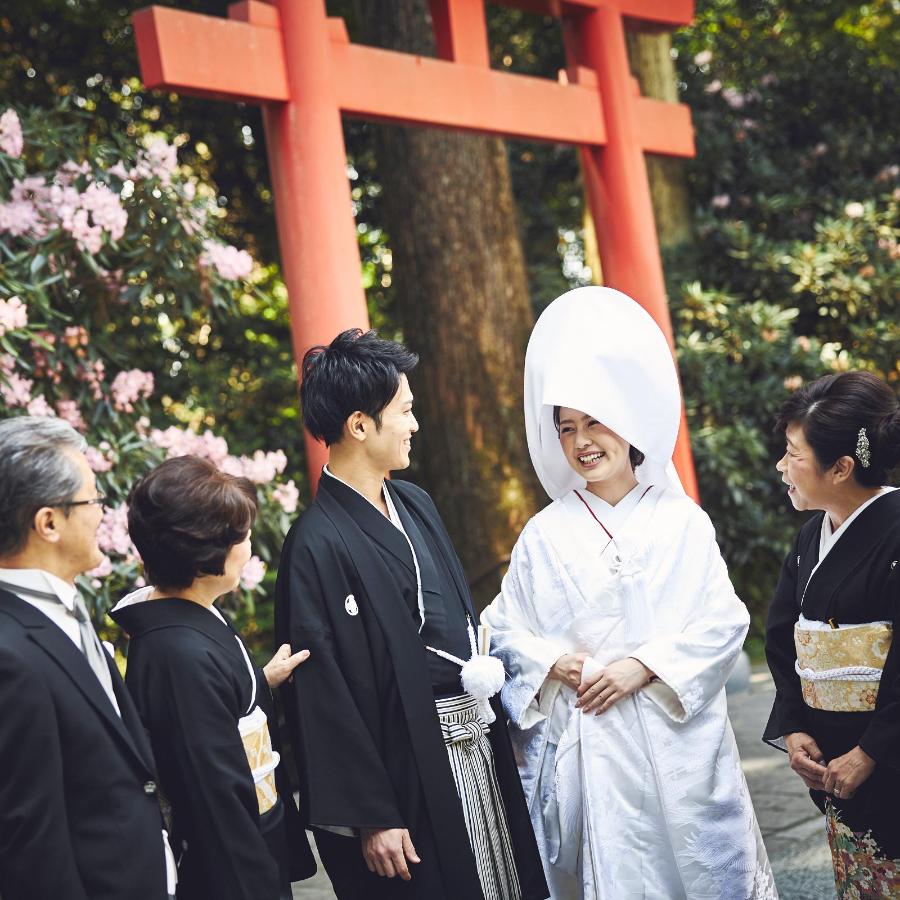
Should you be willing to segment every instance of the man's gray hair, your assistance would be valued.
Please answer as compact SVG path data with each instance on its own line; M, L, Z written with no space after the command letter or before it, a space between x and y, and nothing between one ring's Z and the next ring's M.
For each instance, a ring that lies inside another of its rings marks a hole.
M41 508L71 500L82 485L82 476L66 453L66 449L82 451L87 447L85 439L70 425L62 419L25 416L0 421L0 557L19 551L27 541L35 513Z

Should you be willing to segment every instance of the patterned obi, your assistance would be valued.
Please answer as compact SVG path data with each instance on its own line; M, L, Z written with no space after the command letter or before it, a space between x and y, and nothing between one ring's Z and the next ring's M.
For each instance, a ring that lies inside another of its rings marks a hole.
M795 668L800 678L805 704L815 709L843 712L865 712L874 710L883 668L892 642L892 625L888 622L881 622L836 626L823 622L808 620L801 616L794 629L795 645L797 658Z
M241 718L238 725L244 748L254 781L259 812L260 816L273 808L278 798L274 774L281 756L272 750L266 715L257 704L251 713Z

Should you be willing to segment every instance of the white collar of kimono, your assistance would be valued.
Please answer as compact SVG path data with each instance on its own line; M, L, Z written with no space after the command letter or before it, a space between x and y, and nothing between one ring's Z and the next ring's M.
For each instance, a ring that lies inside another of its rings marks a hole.
M403 535L407 542L413 559L417 584L417 601L420 619L419 633L424 626L425 620L424 600L420 570L415 550L412 543L403 526L395 505L389 493L382 481L382 494L387 507L390 521ZM331 472L326 463L323 468L323 472L351 489L368 502L381 513L381 510L359 491L351 485Z
M388 510L390 522L402 531L404 530L401 523L394 504L382 480L382 494ZM352 485L333 473L326 463L323 468L323 472L329 476L352 490L365 500L376 509L381 512L377 505Z
M611 288L587 287L570 291L553 301L540 316L530 336L525 363L525 418L528 447L536 473L549 496L556 500L574 489L584 489L587 482L572 469L562 451L552 415L554 406L566 406L589 414L645 454L645 461L635 472L638 482L683 489L671 461L681 419L681 397L675 365L667 340L657 324L637 302Z
M579 491L579 494L605 526L616 536L616 530L624 524L647 490L646 486L639 483L614 505L611 504L587 490Z
M882 486L878 493L862 504L845 520L837 530L833 530L830 518L826 512L823 518L820 534L819 555L819 564L823 560L829 551L846 532L849 527L862 512L881 497L897 489L889 486Z

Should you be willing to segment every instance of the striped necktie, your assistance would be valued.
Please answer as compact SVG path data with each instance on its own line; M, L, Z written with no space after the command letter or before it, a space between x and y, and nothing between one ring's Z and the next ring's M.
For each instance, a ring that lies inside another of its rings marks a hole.
M56 594L0 581L0 587L17 595L56 603L65 607L78 623L82 651L117 713L119 709L115 696L112 679L107 662L108 657L93 627L84 600L77 591L74 597L74 608L71 612Z

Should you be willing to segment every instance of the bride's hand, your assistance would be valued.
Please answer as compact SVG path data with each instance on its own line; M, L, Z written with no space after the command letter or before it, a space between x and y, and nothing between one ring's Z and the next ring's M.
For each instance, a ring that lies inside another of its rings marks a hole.
M548 678L559 681L572 689L577 691L581 682L582 671L585 659L590 655L586 652L565 654L558 659L549 672Z
M631 656L611 663L603 668L591 682L585 682L579 689L576 707L581 709L583 713L595 712L599 716L619 701L630 695L650 681L654 674L645 665Z

